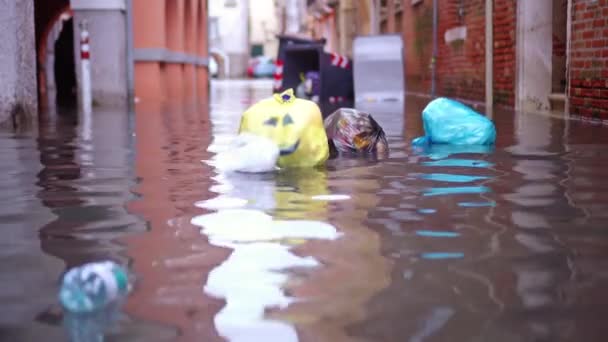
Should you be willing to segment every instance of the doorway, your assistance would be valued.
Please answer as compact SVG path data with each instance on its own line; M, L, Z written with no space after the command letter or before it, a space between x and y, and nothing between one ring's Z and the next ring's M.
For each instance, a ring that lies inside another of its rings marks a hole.
M567 49L567 28L568 22L567 18L568 0L553 0L552 19L553 17L552 28L552 90L549 99L551 112L559 112L563 113L565 110L566 88L567 79L566 75L567 71L566 64L567 59L566 55Z
M56 103L58 107L74 107L77 102L76 75L75 70L74 47L74 38L73 19L71 17L63 22L59 35L54 44L54 56L53 67L56 92Z

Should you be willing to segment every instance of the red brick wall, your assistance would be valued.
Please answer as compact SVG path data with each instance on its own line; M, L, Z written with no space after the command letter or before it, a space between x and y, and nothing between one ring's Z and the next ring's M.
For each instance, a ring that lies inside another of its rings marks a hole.
M485 0L464 0L462 18L458 15L461 1L445 0L440 2L438 16L439 21L438 34L437 82L439 95L476 101L484 101L485 93ZM459 26L466 26L467 30L466 40L457 40L447 44L444 38L446 31Z
M460 0L439 0L438 25L437 95L482 102L485 98L485 0L463 0L462 19L459 14ZM431 80L430 64L432 53L432 0L425 0L414 7L405 1L402 22L404 44L406 48L405 58L406 86L407 91L430 93ZM494 100L496 105L514 106L515 78L516 0L494 0ZM467 39L446 43L444 36L447 30L460 26L467 26Z
M494 40L493 53L493 71L494 81L493 92L495 104L509 107L514 107L516 63L516 8L517 0L494 0L493 26L493 36Z
M412 92L429 93L431 88L431 78L430 65L432 54L432 0L425 0L414 6L407 2L404 3L402 17L402 30L405 53L405 66L406 82L405 84L407 91Z
M388 20L386 19L381 21L380 26L380 33L382 34L401 33L402 31L402 27L403 17L402 19L403 12L398 10L395 14L395 28L394 32L389 32L388 27Z
M588 0L573 0L572 19L570 65L570 114L591 117L601 119L608 119L608 0L598 0L594 3Z

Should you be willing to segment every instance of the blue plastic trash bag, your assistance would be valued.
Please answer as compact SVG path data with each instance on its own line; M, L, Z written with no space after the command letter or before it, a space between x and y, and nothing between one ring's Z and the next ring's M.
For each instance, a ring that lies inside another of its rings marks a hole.
M418 146L429 144L472 145L490 145L495 143L496 137L496 131L493 122L484 116L478 113L471 108L457 101L445 98L439 98L430 102L423 111L422 116L425 136L414 139L411 144Z

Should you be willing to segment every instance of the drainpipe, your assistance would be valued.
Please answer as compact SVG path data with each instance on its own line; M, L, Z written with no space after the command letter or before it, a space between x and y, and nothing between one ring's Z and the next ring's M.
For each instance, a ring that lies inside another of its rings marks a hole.
M395 0L388 0L387 3L387 33L392 34L390 33L395 33Z
M486 67L485 72L485 98L486 116L492 119L493 113L493 0L486 0L485 3L485 63Z
M569 112L570 108L569 106L570 100L570 85L571 79L570 74L571 52L572 30L572 0L568 0L567 7L567 34L566 57L566 86L565 93L564 112L564 116L569 116ZM566 125L570 125L568 121L566 121Z
M435 99L436 91L436 63L438 52L437 32L438 18L438 0L433 0L433 30L432 28L433 34L433 47L431 63L431 97Z
M339 53L348 56L352 56L352 40L354 39L353 28L354 19L355 1L351 0L343 0L339 2L339 24Z
M133 19L132 4L132 0L126 0L126 41L127 45L126 50L127 81L127 101L129 109L131 109L134 102L134 76L133 39Z
M379 0L368 0L369 11L370 15L370 35L376 35L380 33L380 7Z

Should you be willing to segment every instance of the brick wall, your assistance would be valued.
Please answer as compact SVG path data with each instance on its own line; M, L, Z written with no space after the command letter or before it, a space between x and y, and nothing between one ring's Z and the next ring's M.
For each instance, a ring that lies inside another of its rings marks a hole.
M445 0L440 2L438 16L439 21L438 32L438 47L437 74L438 94L445 96L483 102L485 95L485 11L485 0L473 0L455 1ZM444 39L446 31L460 26L466 26L466 38L462 40L455 40L449 43Z
M405 67L406 87L407 91L412 92L429 93L431 88L431 78L430 65L432 54L432 0L426 0L413 6L407 2L404 3L402 15L402 31L404 43L405 55Z
M493 21L494 25L493 32L494 43L493 50L493 71L494 81L493 92L495 104L509 107L514 107L515 89L516 61L516 8L517 0L494 0L494 6Z
M485 0L439 0L438 23L437 94L465 100L483 102L485 98ZM430 65L432 53L432 0L426 0L414 6L404 2L403 19L402 23L404 43L406 47L406 86L408 91L429 93L431 81ZM510 107L514 106L515 80L515 73L516 6L517 0L494 0L494 100L496 104ZM467 31L465 39L446 42L445 37L446 31L464 25Z
M608 120L608 0L599 0L595 1L585 0L573 0L572 19L570 65L570 114Z

